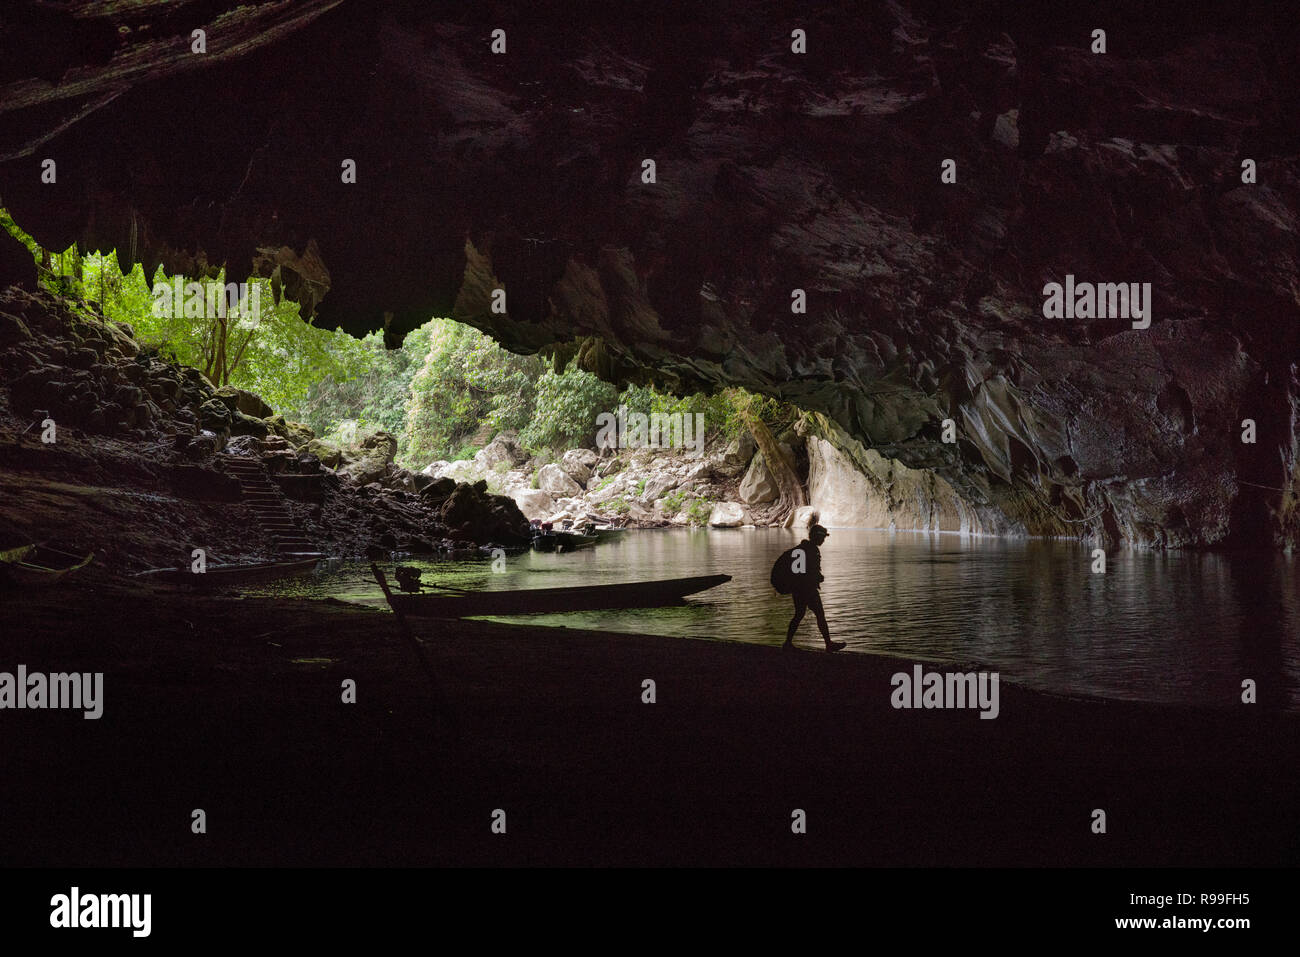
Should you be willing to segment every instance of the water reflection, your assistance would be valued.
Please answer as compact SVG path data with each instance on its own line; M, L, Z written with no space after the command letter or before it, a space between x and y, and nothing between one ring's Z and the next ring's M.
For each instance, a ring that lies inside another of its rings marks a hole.
M959 536L835 529L823 548L823 598L833 637L848 642L847 651L885 653L907 658L979 664L1026 684L1048 690L1147 700L1232 706L1240 700L1242 679L1257 682L1260 706L1300 710L1300 584L1295 561L1277 553L1258 556L1111 550L1105 575L1092 575L1090 548L1077 543L964 539ZM750 530L670 530L633 532L595 549L564 555L528 553L508 558L506 572L494 575L488 560L450 563L421 562L427 581L485 592L485 614L490 614L490 591L726 573L734 580L677 608L596 612L508 620L537 624L710 638L780 645L791 611L790 599L774 594L768 580L771 563L799 537L780 529ZM276 586L280 593L325 595L382 605L382 597L363 563L321 576ZM811 650L821 647L813 621L807 619L796 640Z

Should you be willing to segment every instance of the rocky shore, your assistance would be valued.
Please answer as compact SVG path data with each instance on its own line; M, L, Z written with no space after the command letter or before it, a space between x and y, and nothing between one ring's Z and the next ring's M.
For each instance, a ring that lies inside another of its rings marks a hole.
M78 554L92 549L100 560L94 567L120 573L185 562L196 546L213 562L275 559L283 550L256 522L227 463L233 455L257 461L280 490L299 537L331 556L354 557L377 551L443 552L528 543L527 521L511 498L490 493L485 482L461 483L414 474L393 464L397 440L384 432L369 436L356 446L340 448L319 442L307 426L285 420L252 392L216 386L196 370L180 366L142 348L126 325L102 320L45 291L0 290L0 491L0 534L6 543L45 542Z
M487 481L489 489L510 496L527 518L555 522L588 520L635 527L692 526L735 527L783 523L784 517L773 508L778 496L778 484L748 433L729 440L720 435L697 452L681 448L608 450L570 449L554 460L532 455L520 445L515 433L507 431L497 435L471 458L454 462L436 461L422 469L422 475L459 481ZM808 472L803 437L792 430L784 434L780 449L799 474Z

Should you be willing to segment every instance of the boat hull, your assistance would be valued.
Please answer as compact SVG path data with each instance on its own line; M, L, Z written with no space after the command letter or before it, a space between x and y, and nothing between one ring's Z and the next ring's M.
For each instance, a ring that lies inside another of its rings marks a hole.
M546 552L558 551L563 552L594 546L598 540L595 536L588 536L570 532L557 532L549 534L541 534L534 536L532 545L535 550Z
M63 567L46 567L63 559L39 546L24 547L0 552L0 580L10 585L28 588L46 587L55 584L89 564L93 558L93 552L77 563Z
M727 574L657 581L559 588L530 589L455 595L426 594L422 595L392 595L389 600L394 611L410 617L453 618L492 615L519 615L614 609L660 607L679 603L685 597L715 587L731 580Z

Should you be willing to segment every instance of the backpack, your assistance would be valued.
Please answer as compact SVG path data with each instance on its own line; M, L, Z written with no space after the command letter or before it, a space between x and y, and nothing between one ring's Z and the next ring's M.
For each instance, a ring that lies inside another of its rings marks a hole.
M770 583L778 594L787 595L792 593L795 583L795 577L792 569L793 559L792 553L797 546L785 551L776 559L770 574Z

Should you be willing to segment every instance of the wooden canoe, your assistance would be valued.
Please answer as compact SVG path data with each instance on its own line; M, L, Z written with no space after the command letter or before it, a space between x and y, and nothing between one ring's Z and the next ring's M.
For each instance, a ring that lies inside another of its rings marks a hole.
M675 579L628 583L451 594L389 595L389 603L395 612L411 617L454 618L490 615L518 615L596 610L660 607L679 603L686 597L732 580L730 575L710 575Z
M34 545L7 549L0 552L0 575L11 584L29 587L42 587L54 584L89 564L93 558L93 552L82 558Z
M195 587L225 587L262 582L313 571L322 559L312 558L293 562L275 562L223 565L209 565L203 574L196 573L187 568L180 569L174 568L153 569L139 573L134 577L161 583L187 585Z

